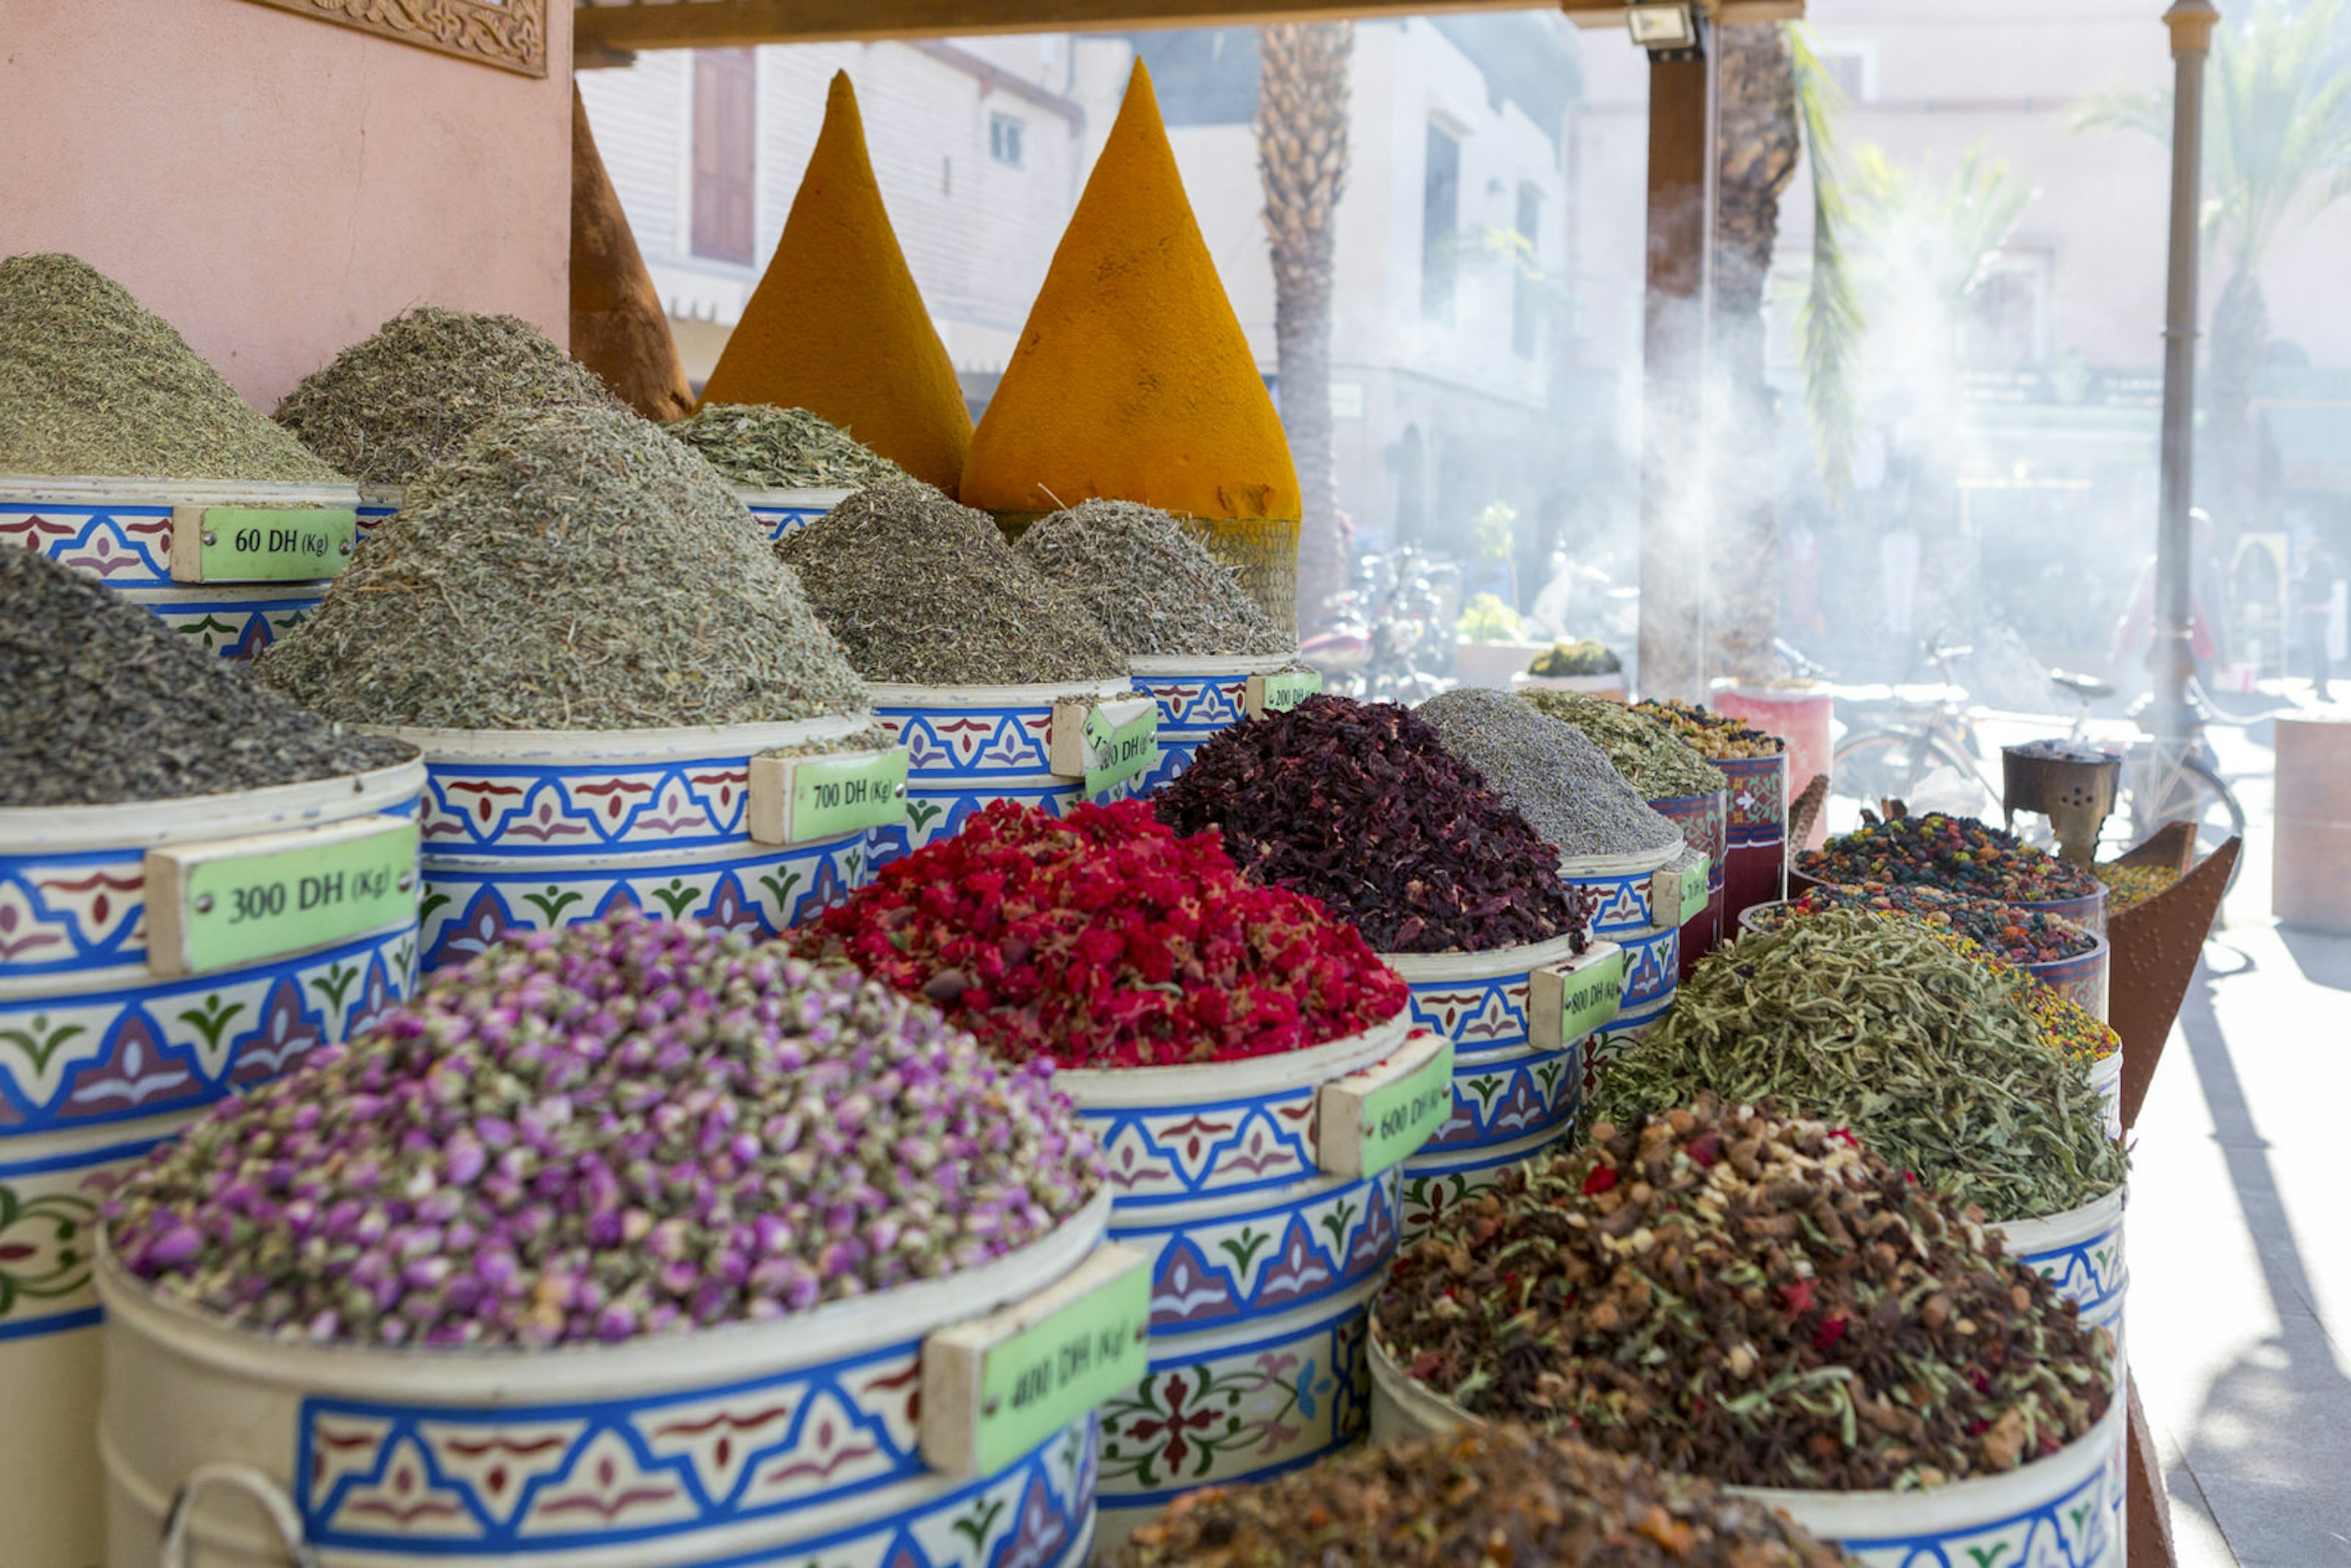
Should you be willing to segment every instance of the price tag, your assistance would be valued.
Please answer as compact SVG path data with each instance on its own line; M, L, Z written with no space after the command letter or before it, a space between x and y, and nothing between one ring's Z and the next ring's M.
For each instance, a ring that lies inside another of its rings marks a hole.
M1689 851L1676 864L1660 870L1653 876L1651 890L1652 913L1660 925L1684 925L1706 907L1710 898L1708 857L1700 852Z
M1159 762L1156 701L1147 696L1095 704L1071 702L1056 705L1050 735L1049 768L1056 775L1083 779L1085 795L1096 798L1116 786L1150 771Z
M170 567L172 580L183 582L314 581L337 576L350 564L359 530L356 509L327 507L268 508L215 507L174 507Z
M375 816L364 821L146 852L145 862L150 968L163 977L195 974L323 946L415 916L418 905L420 831L413 820Z
M1530 1040L1554 1048L1586 1037L1612 1021L1621 1009L1627 956L1618 944L1594 941L1587 952L1554 967L1534 971L1529 977Z
M901 747L884 750L795 758L755 757L749 761L747 832L753 841L775 844L808 843L866 829L904 822L910 754Z
M935 1331L925 1340L921 1364L919 1447L927 1465L947 1474L997 1473L1093 1407L1136 1386L1147 1374L1152 1289L1148 1253L1113 1242L1099 1249L1067 1277L1026 1300L982 1318Z
M1686 925L1706 907L1710 899L1709 858L1701 852L1694 856L1694 863L1685 864L1681 869L1678 925Z
M1249 677L1244 700L1249 716L1255 718L1292 708L1308 696L1318 694L1323 689L1323 677L1318 670L1295 670Z
M1318 1164L1331 1175L1355 1178L1378 1173L1416 1153L1445 1123L1453 1104L1454 1046L1449 1040L1424 1031L1384 1062L1322 1086L1317 1098Z

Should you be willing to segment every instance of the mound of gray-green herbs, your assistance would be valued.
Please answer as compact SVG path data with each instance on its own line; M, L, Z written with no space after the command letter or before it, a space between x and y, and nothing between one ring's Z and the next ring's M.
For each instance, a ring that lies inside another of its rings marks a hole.
M1295 643L1238 583L1232 568L1220 563L1167 512L1127 501L1092 499L1038 521L1019 537L1015 551L1044 578L1085 608L1124 652L1147 656L1274 655L1294 653Z
M1683 842L1677 824L1652 809L1616 771L1607 755L1575 727L1502 692L1465 686L1423 702L1416 711L1436 727L1447 750L1476 767L1507 802L1518 809L1536 832L1569 857L1604 857L1656 851Z
M852 434L805 409L760 404L704 404L688 416L663 428L695 449L733 484L746 488L806 490L854 488L906 476L896 464L858 443Z

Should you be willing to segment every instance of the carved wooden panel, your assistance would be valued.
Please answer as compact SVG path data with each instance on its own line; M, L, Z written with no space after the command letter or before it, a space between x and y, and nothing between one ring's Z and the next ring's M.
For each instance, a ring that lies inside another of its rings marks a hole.
M253 0L260 4L534 77L547 75L547 0Z

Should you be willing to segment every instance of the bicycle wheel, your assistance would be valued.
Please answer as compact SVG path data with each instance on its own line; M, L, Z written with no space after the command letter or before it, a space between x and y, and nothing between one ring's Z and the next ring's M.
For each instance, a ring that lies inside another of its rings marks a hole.
M2126 757L2124 783L2128 798L2128 818L2134 842L2141 841L2165 824L2182 821L2195 823L2198 858L2209 855L2232 836L2241 837L2246 828L2243 809L2225 782L2207 765L2190 755L2167 765L2156 747L2143 743L2132 747ZM2231 890L2244 865L2241 855L2229 876Z
M1823 809L1827 831L1832 837L1860 826L1862 810L1879 811L1883 801L1900 799L1914 811L1938 810L1991 819L2000 810L1997 797L1990 794L1969 760L1932 732L1907 727L1863 730L1848 736L1834 751L1830 794Z

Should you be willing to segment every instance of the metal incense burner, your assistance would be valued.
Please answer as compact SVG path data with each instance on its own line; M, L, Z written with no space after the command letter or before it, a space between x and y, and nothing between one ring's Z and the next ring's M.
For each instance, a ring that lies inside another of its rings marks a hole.
M2083 866L2093 862L2099 832L2117 797L2123 758L2076 740L2043 739L2002 747L2003 808L2010 828L2019 811L2039 812L2048 818L2058 837L2063 858Z

